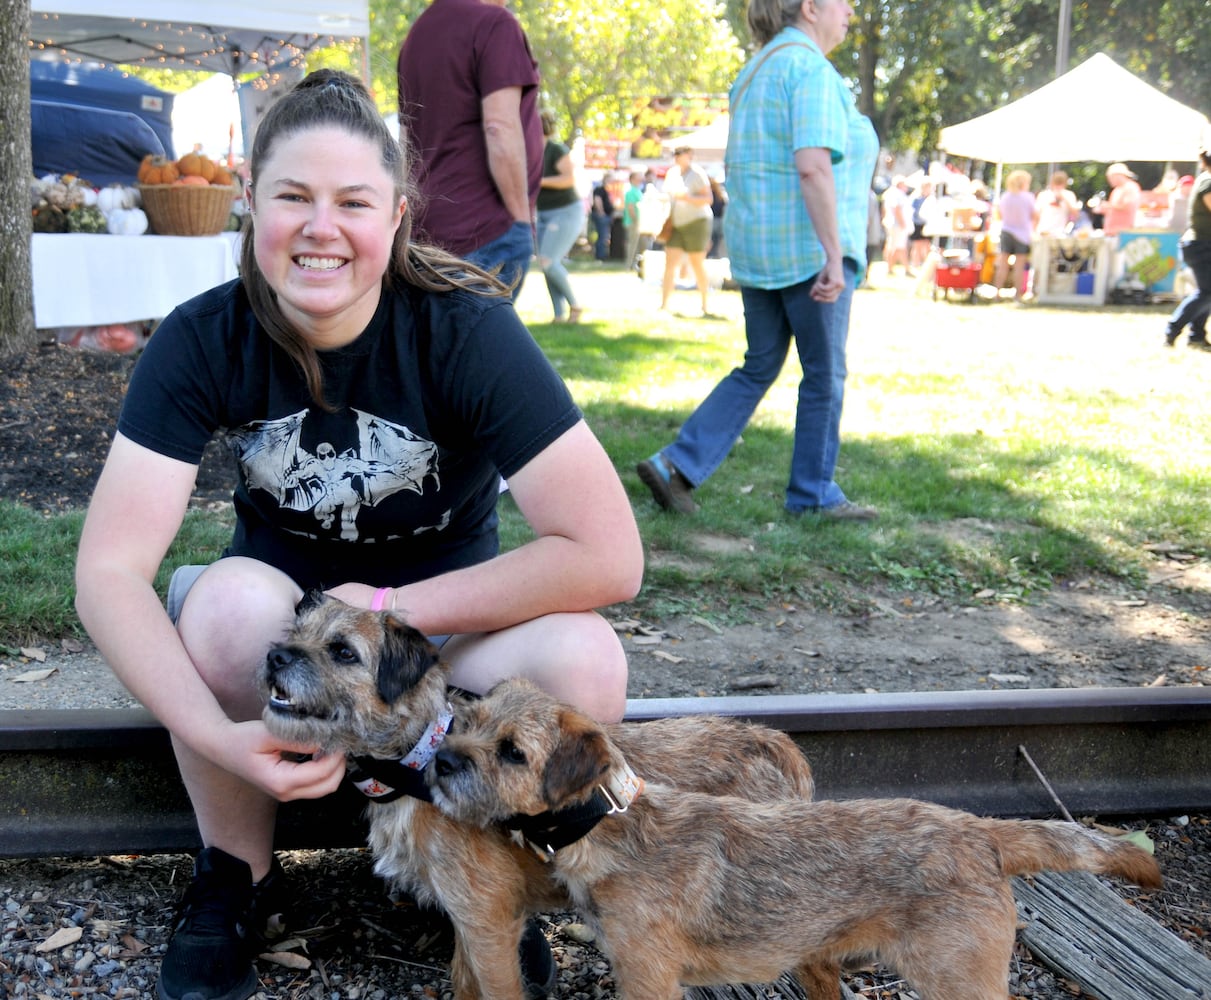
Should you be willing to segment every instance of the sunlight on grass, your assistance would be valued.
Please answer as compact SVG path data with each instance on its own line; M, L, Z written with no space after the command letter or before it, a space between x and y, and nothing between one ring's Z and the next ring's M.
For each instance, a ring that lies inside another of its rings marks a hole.
M1142 546L1163 538L1205 554L1211 517L1205 509L1211 451L1199 419L1211 360L1158 349L1163 310L1088 310L936 302L895 288L857 294L849 342L849 369L838 480L852 497L879 506L884 516L875 527L786 521L781 512L799 376L794 353L723 467L697 492L704 509L692 520L659 512L633 474L634 462L671 440L682 420L744 355L743 323L737 293L715 293L713 307L727 313L730 322L712 325L657 313L658 292L636 282L627 296L589 310L592 321L581 328L553 326L529 314L536 337L558 364L631 491L650 556L645 595L665 601L676 589L701 588L700 602L759 601L774 593L820 595L838 578L857 585L877 579L908 589L928 589L960 596L986 589L1021 597L1060 580L1097 572L1139 582L1148 557ZM736 552L709 551L702 539L731 538ZM585 286L619 286L603 275L573 275Z
M934 301L899 285L858 292L854 300L838 481L853 499L879 507L881 520L868 526L787 519L782 511L800 371L793 355L722 467L697 493L703 510L691 519L660 512L634 474L635 463L671 441L685 417L744 355L743 319L738 292L712 292L711 307L725 322L677 315L697 308L694 293L677 292L671 313L659 312L659 290L631 276L607 269L573 272L572 281L587 312L581 325L554 325L542 274L530 274L519 301L519 312L565 379L617 467L634 506L647 550L645 585L634 610L641 614L708 611L722 621L743 618L747 608L788 600L859 610L871 586L938 593L962 600L993 592L996 600L1025 600L1054 585L1098 575L1121 579L1125 588L1142 584L1152 557L1145 546L1166 545L1206 557L1211 536L1211 446L1206 420L1211 355L1159 347L1166 308L1068 309ZM72 607L72 570L81 515L49 517L0 501L0 637L67 634L79 629ZM156 581L162 590L172 565L214 560L231 535L230 511L192 512ZM530 534L508 497L502 503L502 545L513 548Z

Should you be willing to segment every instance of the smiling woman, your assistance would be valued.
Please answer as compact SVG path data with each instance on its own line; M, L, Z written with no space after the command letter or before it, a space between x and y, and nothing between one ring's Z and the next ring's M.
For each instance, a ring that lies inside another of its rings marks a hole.
M347 74L318 70L274 103L260 122L251 156L251 211L241 251L241 277L178 306L163 322L136 367L82 533L77 564L77 609L87 631L125 685L169 729L205 847L159 977L160 1000L199 995L241 1000L255 989L254 941L237 931L246 910L267 906L253 880L281 881L271 853L277 801L323 796L338 786L344 770L340 754L285 762L282 753L315 751L273 736L263 727L251 667L283 633L303 592L322 589L359 608L398 607L414 628L442 638L455 684L479 692L504 676L522 675L603 719L618 719L625 705L626 659L616 632L594 609L633 597L642 576L642 552L631 508L615 470L559 377L515 314L504 286L478 267L411 238L409 161L362 84ZM177 569L162 608L152 586L156 571L179 530L207 443L223 431L236 464L235 535L217 563ZM499 557L496 508L502 476L532 532L532 540Z

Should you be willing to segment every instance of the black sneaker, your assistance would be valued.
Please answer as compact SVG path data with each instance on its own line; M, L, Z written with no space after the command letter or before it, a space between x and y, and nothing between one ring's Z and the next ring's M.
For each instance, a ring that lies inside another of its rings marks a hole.
M557 981L558 972L552 951L536 919L532 917L526 924L519 946L519 956L524 990L527 1000L542 1000L554 991Z
M253 898L251 871L247 863L217 848L206 848L196 858L194 878L184 896L173 935L162 962L156 989L161 1000L245 1000L257 989L258 981L252 961L256 948L247 929Z
M283 937L287 931L292 900L288 878L275 855L269 873L252 886L251 913L248 923L249 932L256 938L257 951L264 950L263 945Z

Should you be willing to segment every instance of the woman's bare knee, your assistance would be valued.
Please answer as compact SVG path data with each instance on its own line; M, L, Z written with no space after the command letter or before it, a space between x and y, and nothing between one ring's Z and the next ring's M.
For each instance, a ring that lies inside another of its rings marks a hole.
M177 625L181 639L199 674L233 718L258 717L260 709L254 686L255 673L271 644L283 635L293 617L293 608L302 594L291 579L276 569L250 559L235 558L218 561L200 575L183 602Z
M454 637L442 652L452 667L453 684L481 693L507 677L527 677L556 697L605 722L615 721L623 716L626 701L627 663L623 647L610 624L594 612L551 615L492 634Z

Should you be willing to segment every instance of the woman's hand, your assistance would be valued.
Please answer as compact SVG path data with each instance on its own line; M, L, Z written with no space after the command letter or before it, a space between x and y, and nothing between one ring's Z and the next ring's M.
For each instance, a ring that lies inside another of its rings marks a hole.
M224 742L224 760L216 762L260 788L278 801L321 798L337 790L345 772L345 760L342 754L319 755L318 748L280 739L272 735L260 720L232 724Z

